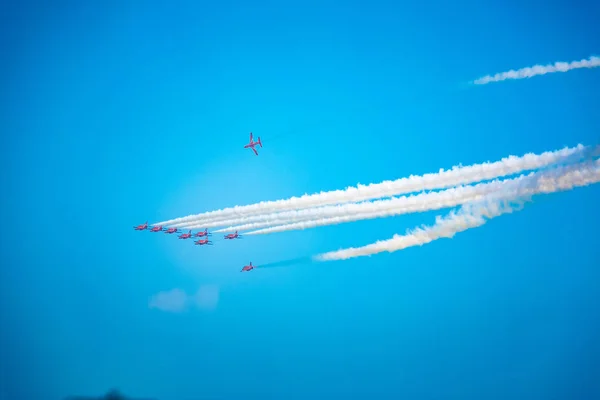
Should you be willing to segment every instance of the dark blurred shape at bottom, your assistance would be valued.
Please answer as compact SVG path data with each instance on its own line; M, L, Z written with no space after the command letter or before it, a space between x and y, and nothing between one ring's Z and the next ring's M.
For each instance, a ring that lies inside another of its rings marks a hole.
M136 398L128 397L122 394L116 389L113 389L103 396L68 396L63 400L156 400L158 399L144 398Z

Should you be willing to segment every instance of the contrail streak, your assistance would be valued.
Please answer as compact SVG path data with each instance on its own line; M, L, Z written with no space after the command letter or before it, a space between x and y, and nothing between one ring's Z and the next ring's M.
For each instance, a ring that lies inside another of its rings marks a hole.
M450 169L418 176L411 176L391 181L385 181L380 183L350 187L344 190L337 190L273 201L266 201L244 206L237 206L165 221L153 225L159 225L177 227L187 227L191 226L204 227L208 224L218 223L222 226L237 224L239 219L262 214L283 211L369 200L393 196L406 193L445 188L487 180L538 169L566 162L570 160L577 161L592 149L580 144L573 148L566 147L559 150L537 154L529 153L521 157L511 156L492 163L488 162L469 166L455 166Z
M258 265L255 267L260 269L264 268L271 268L289 266L295 265L299 264L310 263L313 261L311 257L301 257L299 258L298 258L269 263L267 264Z
M529 186L526 190L506 193L491 194L481 202L465 205L457 212L452 212L446 217L437 217L436 222L433 226L418 228L408 232L404 236L396 235L391 239L376 242L362 247L342 249L314 256L314 261L322 261L341 260L375 254L383 252L395 252L409 247L423 245L441 238L452 238L455 234L484 224L489 220L504 214L519 210L522 205L529 200L530 195L547 194L567 190L600 182L600 159L596 161L584 164L581 169L568 172L560 176L556 176L541 174L529 180Z
M333 207L333 210L312 209L303 211L311 211L316 218L309 220L273 226L245 233L247 235L266 234L294 230L298 230L368 219L380 218L416 212L423 212L453 207L463 204L480 200L488 195L499 192L509 193L517 190L524 194L535 191L527 184L542 172L537 172L511 179L499 180L488 183L483 183L472 186L464 186L445 190L440 192L426 193L410 196L370 202L349 204ZM580 165L559 167L549 173L553 176L560 176L570 173L578 173Z
M523 68L518 70L512 70L482 77L473 81L474 84L478 85L482 85L494 82L498 82L511 79L521 79L530 78L539 75L544 75L550 73L563 72L567 72L574 69L600 67L600 57L593 56L588 59L583 59L579 61L565 62L557 62L553 64L543 65L536 65L532 67Z

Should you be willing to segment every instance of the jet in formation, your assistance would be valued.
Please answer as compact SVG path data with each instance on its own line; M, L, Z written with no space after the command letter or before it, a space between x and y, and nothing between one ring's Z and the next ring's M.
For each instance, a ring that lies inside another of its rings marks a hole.
M148 222L146 221L145 223L137 226L132 227L135 229L133 230L146 230L148 227Z
M192 234L190 229L188 233L184 233L178 236L180 237L177 238L182 239L187 239L192 237Z
M209 230L205 229L204 231L200 231L194 234L195 237L202 237L211 236L212 234L207 231Z
M258 153L256 149L255 148L256 145L259 145L262 149L262 145L260 137L259 136L257 142L254 142L253 139L253 134L254 133L250 132L250 141L246 146L245 144L244 148L251 148L255 154L256 155L258 156Z
M238 232L236 229L235 233L224 235L224 239L229 239L227 240L242 238L242 236L238 234Z
M208 239L202 239L195 241L195 245L212 245L212 242Z

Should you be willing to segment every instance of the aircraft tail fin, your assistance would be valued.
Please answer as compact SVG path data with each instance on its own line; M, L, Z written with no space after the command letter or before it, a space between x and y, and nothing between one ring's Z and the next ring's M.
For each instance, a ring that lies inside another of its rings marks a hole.
M258 141L256 142L260 145L261 149L263 147L261 141L260 137L258 137Z

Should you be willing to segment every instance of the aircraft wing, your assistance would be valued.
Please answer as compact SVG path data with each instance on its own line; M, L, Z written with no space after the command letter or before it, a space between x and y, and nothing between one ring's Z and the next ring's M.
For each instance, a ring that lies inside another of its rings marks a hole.
M251 131L250 133L250 143L254 142L253 141L253 135Z
M257 151L253 146L252 149L256 156L257 154L258 156L258 152Z

